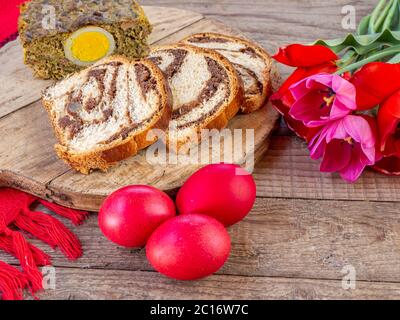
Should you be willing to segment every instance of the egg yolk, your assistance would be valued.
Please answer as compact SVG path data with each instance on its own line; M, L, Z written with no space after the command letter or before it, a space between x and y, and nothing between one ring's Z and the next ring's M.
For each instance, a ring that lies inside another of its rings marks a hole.
M106 56L110 48L109 39L103 34L99 32L85 32L75 38L72 43L71 50L73 56L77 59L83 62L95 62Z

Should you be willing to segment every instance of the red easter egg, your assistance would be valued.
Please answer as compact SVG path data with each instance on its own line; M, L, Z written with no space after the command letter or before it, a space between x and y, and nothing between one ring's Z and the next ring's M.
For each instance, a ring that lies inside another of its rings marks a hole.
M204 167L191 176L179 191L176 202L180 214L197 213L205 214L213 217L228 227L242 220L251 211L256 199L256 185L254 179L247 171L236 165L230 164L216 164Z
M107 238L118 245L131 248L144 247L148 239L155 229L161 225L162 223L176 215L175 205L168 195L153 187L137 185L139 186L127 186L113 193L106 198L100 210L98 218L100 229Z
M229 256L231 245L230 237L223 225L213 218L205 215L193 214L189 214L176 217L164 223L153 233L148 242L146 248L147 257L153 267L161 273L171 278L179 280L197 280L208 276L219 270L224 264Z

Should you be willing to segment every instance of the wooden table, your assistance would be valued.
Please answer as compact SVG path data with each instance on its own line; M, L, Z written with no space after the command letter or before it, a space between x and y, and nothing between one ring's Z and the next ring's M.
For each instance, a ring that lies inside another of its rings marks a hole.
M309 159L306 145L282 126L273 138L270 149L264 159L258 164L254 174L258 187L258 198L254 209L245 221L230 229L233 245L231 257L222 270L216 275L198 282L179 282L167 279L152 270L145 258L144 250L128 250L116 247L101 236L97 226L97 218L95 214L83 226L76 228L71 227L83 243L84 255L78 262L69 262L57 251L53 252L38 242L31 241L51 254L56 268L56 290L49 290L39 296L43 299L280 299L345 299L400 298L400 178L385 177L368 170L354 186L344 183L337 175L321 174L318 170L318 163ZM342 6L351 4L356 7L358 19L372 9L377 1L283 0L279 1L265 0L204 0L193 2L178 0L151 0L142 2L147 5L172 6L197 11L238 28L273 52L281 45L295 42L308 43L318 38L331 38L343 35L346 31L342 29ZM345 290L342 286L343 272L356 271L356 290ZM0 259L16 265L16 261L0 253ZM290 70L282 68L286 76Z

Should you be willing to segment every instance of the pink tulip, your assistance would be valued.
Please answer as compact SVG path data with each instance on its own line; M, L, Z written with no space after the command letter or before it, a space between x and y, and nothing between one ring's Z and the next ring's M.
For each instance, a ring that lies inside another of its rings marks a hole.
M373 127L373 119L368 117L353 115L349 115L341 119L331 122L323 128L309 144L312 159L317 160L323 158L320 168L321 172L339 172L342 178L349 182L355 182L360 176L366 167L374 164L376 160L376 150L375 146L376 142L375 130Z
M290 90L295 100L289 112L290 116L297 120L301 121L308 127L319 127L324 125L331 121L339 119L349 114L356 109L356 89L351 83L338 75L323 73L309 77L291 86Z

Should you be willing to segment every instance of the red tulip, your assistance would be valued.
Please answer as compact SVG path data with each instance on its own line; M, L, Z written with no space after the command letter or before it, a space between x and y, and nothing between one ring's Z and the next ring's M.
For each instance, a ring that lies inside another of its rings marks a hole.
M383 174L390 175L400 176L400 158L399 158L395 156L392 156L384 158L383 159L375 164L372 168L378 172Z
M381 138L380 145L381 150L385 156L391 156L396 155L400 158L400 134L398 126L400 122L400 90L399 90L385 101L381 106L378 112L378 125Z
M271 101L274 106L283 116L289 128L295 132L299 136L309 142L319 130L319 128L308 128L300 121L293 119L289 114L290 109L295 101L289 89L294 84L308 77L322 72L327 73L333 73L338 69L334 62L338 58L334 52L327 48L322 46L307 46L296 44L279 49L279 52L273 57L278 61L285 64L298 67L290 77L286 80L278 91L271 97Z
M386 99L400 89L400 64L392 64L380 62L374 62L366 65L356 72L350 80L355 85L357 92L357 102L358 110L367 110L375 107L380 104Z
M305 68L312 67L323 64L332 62L338 59L338 57L333 51L328 48L321 45L308 46L299 44L293 44L286 47L280 48L277 54L273 58L279 62L288 66Z

